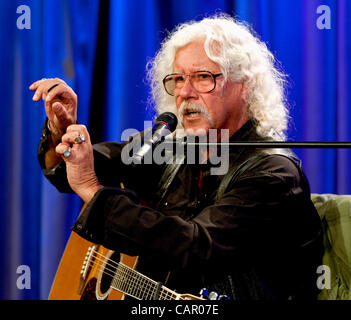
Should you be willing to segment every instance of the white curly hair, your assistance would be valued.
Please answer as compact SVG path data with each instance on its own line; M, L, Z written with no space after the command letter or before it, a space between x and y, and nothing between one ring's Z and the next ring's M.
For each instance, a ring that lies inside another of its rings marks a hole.
M274 140L285 140L289 117L284 87L286 81L285 76L278 68L278 64L272 53L268 49L264 42L262 42L246 24L224 14L214 16L205 18L200 21L191 21L177 26L174 31L169 34L163 42L160 49L153 60L149 61L147 65L147 78L150 84L154 108L158 114L168 111L178 114L174 97L168 95L164 89L162 81L165 76L173 72L173 64L177 50L196 40L205 39L204 49L208 57L213 61L218 64L225 78L230 79L234 82L243 82L248 89L249 93L246 103L250 117L257 125L257 133L263 137L268 137Z

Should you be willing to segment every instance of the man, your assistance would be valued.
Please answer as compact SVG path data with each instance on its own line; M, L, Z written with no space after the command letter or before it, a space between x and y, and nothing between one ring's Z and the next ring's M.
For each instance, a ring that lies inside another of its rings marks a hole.
M317 293L315 280L316 270L321 258L320 219L311 201L308 182L294 156L289 152L236 147L229 150L229 171L223 175L210 175L212 151L202 152L197 164L167 165L125 165L121 155L125 144L105 143L92 146L85 126L76 124L77 96L61 79L43 79L32 84L31 89L36 91L34 100L44 99L48 121L44 125L38 157L46 177L62 192L74 192L83 199L87 206L73 227L73 231L90 241L101 244L108 248L139 257L138 269L157 281L164 281L167 274L167 286L177 291L198 294L203 286L235 300L256 299L314 299ZM156 108L159 113L170 111L175 113L188 136L209 134L210 129L216 129L218 139L222 139L221 129L228 129L229 142L282 140L287 126L287 109L284 104L283 75L274 67L274 58L263 43L253 36L245 26L226 16L217 16L181 25L166 39L156 57L149 65L148 73Z

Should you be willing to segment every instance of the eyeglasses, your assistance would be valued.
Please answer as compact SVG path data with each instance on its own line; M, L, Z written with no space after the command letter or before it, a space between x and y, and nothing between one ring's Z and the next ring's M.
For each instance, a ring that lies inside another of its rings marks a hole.
M216 86L216 77L223 75L220 73L214 74L208 71L197 71L187 75L183 73L175 73L167 75L163 80L163 84L166 91L169 95L174 96L176 90L182 89L185 84L186 78L189 77L190 82L192 86L197 92L202 93L206 93L210 92L214 90Z

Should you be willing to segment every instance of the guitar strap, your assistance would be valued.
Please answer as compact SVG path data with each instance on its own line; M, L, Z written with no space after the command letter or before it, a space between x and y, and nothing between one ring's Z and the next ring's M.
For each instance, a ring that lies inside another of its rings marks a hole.
M159 207L165 198L170 185L171 185L180 168L183 163L184 165L185 156L184 154L178 155L176 154L173 159L173 163L167 165L161 178L158 187L157 197L158 201L156 208L160 208Z
M243 173L249 170L259 161L271 155L279 155L284 156L292 161L297 167L301 169L301 162L293 152L289 149L269 149L265 150L262 150L245 160L238 166L231 168L222 180L219 187L215 198L215 202L219 201L231 185L236 182Z
M301 162L295 154L289 149L266 149L254 154L254 155L245 160L240 164L230 169L226 175L223 178L217 191L215 202L219 201L229 187L245 172L251 168L259 161L271 155L281 155L286 157L292 161L300 170L301 168ZM157 195L158 203L157 208L163 202L166 196L169 187L172 183L180 168L183 163L184 165L185 155L183 154L181 155L175 155L174 158L175 161L171 164L167 165L161 178L159 183Z

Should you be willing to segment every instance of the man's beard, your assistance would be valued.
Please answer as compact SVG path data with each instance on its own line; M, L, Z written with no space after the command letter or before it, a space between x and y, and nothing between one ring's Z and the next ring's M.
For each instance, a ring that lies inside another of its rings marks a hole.
M208 110L205 106L200 106L190 102L184 101L181 105L178 111L178 117L180 122L183 126L184 128L183 120L184 122L184 115L188 115L189 116L194 115L194 117L197 116L203 116L209 123L210 127L213 127L214 123L214 122Z

